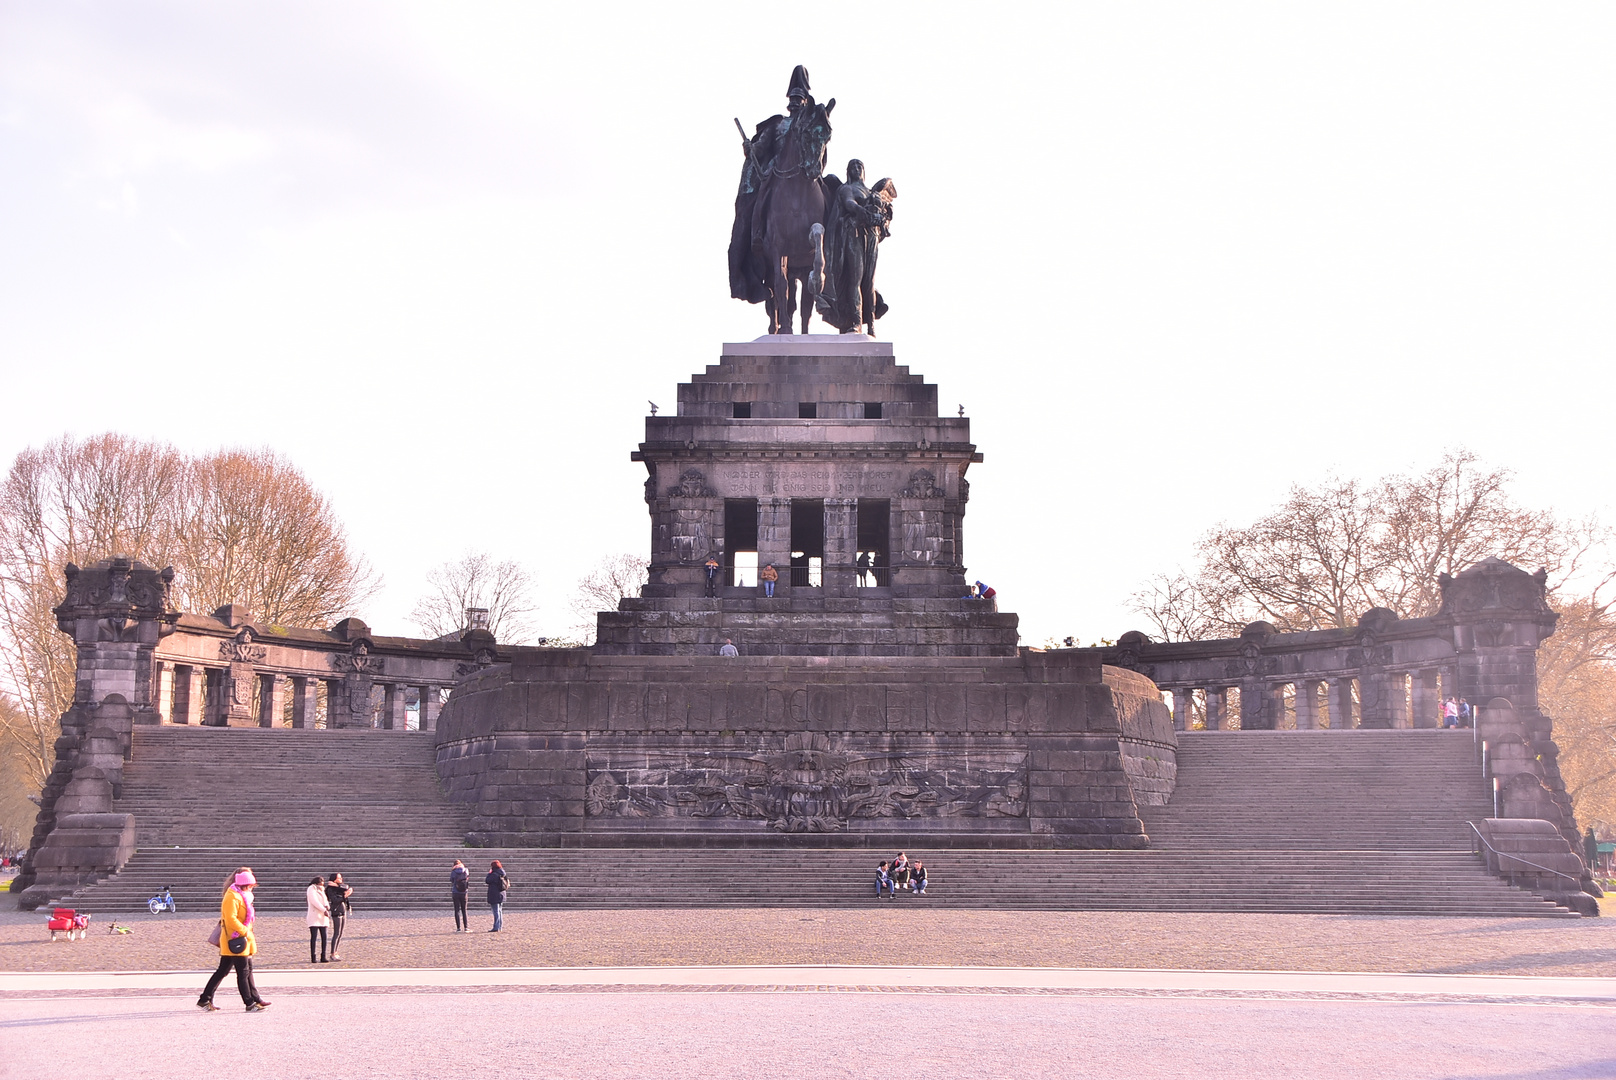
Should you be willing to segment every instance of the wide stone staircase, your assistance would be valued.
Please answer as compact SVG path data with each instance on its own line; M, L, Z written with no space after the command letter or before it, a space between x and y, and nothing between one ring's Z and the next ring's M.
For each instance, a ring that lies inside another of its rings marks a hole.
M444 798L435 777L431 737L409 732L170 728L139 728L120 806L137 816L140 848L122 872L73 896L72 904L106 914L136 911L164 884L172 887L182 910L212 910L226 875L240 863L254 866L264 910L302 910L302 890L312 876L339 870L354 888L355 912L446 907L449 864L462 857L478 881L490 858L500 858L514 883L509 909L746 906L864 906L873 902L873 867L893 852L851 848L468 849L460 846L468 814ZM1181 733L1178 788L1170 804L1144 813L1153 847L1140 851L909 850L927 864L932 888L924 899L904 895L898 902L953 907L1576 917L1573 913L1492 877L1471 850L1465 823L1491 811L1468 731Z

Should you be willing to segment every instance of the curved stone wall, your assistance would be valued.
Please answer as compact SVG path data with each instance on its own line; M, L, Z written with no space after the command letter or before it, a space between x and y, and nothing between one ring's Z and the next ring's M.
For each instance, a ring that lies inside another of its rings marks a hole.
M472 842L492 845L833 844L927 843L962 846L1143 847L1146 842L1137 807L1163 802L1172 787L1175 745L1171 717L1149 679L1072 654L1025 653L1014 658L654 657L598 656L589 650L514 649L512 663L489 668L457 686L439 721L438 768L452 798L474 804Z

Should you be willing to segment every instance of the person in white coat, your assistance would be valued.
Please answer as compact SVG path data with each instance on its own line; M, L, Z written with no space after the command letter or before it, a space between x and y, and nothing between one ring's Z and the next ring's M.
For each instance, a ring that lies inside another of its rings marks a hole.
M325 880L321 877L314 877L306 891L307 906L306 923L309 929L311 963L328 963L326 952L328 927L330 926L330 907L325 890ZM316 937L319 943L319 954L317 960L315 948Z

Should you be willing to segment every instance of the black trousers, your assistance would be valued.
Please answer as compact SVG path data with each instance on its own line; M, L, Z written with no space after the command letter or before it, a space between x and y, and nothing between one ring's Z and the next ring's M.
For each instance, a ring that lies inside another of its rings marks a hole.
M244 1004L250 1005L261 1000L254 984L251 958L245 955L222 955L218 967L208 981L198 1000L211 1003L214 993L228 971L235 968L237 985Z
M469 929L469 918L467 908L468 895L453 895L452 899L456 929Z
M330 954L333 958L338 955L341 941L345 927L346 913L337 914L334 910L331 915L331 931Z
M319 947L319 959L323 960L326 956L327 936L327 928L322 926L309 927L311 963L316 961L315 942L318 935Z

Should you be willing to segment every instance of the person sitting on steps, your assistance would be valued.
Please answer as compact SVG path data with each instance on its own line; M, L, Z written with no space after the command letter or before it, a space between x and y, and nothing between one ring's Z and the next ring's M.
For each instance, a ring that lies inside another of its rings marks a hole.
M889 899L894 899L893 883L889 873L889 864L884 861L879 864L875 881L875 893L878 900L881 896L884 888L887 892Z

